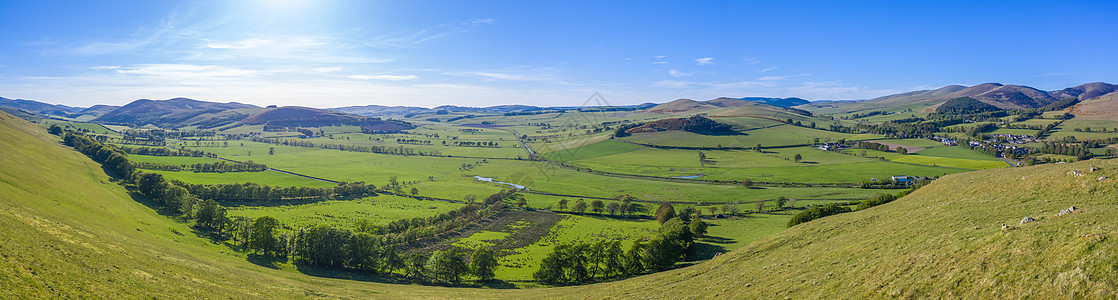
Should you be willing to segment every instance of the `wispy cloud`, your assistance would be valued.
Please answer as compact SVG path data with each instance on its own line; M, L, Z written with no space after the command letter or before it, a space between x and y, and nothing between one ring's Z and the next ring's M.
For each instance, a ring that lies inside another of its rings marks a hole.
M695 62L699 65L704 65L713 64L714 62L714 58L712 57L706 57L702 58L694 59Z
M407 31L387 34L371 38L363 43L365 46L380 48L384 47L393 48L408 48L417 46L453 35L473 32L476 28L494 23L494 19L476 19L453 24L440 24L412 31Z
M766 76L757 78L757 80L762 81L775 81L788 80L794 78L801 77L810 76L810 74L797 74L796 75L792 75L770 76Z
M414 75L350 75L349 78L361 80L370 80L372 79L379 80L400 81L417 79L418 77Z
M689 76L695 74L692 72L685 72L674 69L670 69L668 72L670 76L677 77L684 77Z
M211 42L206 45L208 48L217 49L251 49L259 47L274 43L270 40L263 39L257 38L251 38L243 40L232 42Z
M771 71L778 69L778 67L774 66L775 67L771 67L760 70L759 73L763 73Z
M132 67L115 69L116 73L123 74L148 76L175 79L191 79L221 77L237 77L255 74L260 74L265 72L258 70L248 70L223 66L211 65L173 64L147 64Z
M652 64L669 64L669 62L663 61L655 61L657 62L652 62Z

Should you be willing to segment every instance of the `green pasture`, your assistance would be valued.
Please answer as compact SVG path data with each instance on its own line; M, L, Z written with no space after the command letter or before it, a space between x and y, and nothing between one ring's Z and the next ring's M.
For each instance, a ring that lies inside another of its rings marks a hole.
M226 203L229 216L256 218L264 216L270 216L280 220L289 230L297 230L304 227L320 224L327 224L338 227L353 229L356 221L361 220L367 220L382 225L397 219L407 219L432 216L462 207L464 204L452 203L440 201L426 201L403 197L388 195L379 195L375 196L350 200L329 200L306 203L279 204L273 205L265 203Z
M703 147L716 148L720 145L724 147L754 147L759 144L764 147L814 144L817 137L820 142L833 142L841 139L852 140L862 140L882 137L878 135L837 133L829 131L800 127L786 124L774 127L747 131L737 135L723 135L713 136L681 131L671 131L647 133L637 133L623 139L634 142L651 145L693 147Z
M194 184L215 184L254 183L262 185L277 186L297 186L323 188L336 186L337 184L307 178L273 171L249 172L227 172L223 173L203 172L181 171L177 172L171 171L149 170L142 170L145 172L157 173L162 175L169 180L177 180Z

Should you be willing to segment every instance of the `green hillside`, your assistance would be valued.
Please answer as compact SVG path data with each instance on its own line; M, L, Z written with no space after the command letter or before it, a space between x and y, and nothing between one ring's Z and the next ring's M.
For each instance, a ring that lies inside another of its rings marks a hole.
M1118 229L1118 194L1112 178L1118 176L1118 161L1095 161L971 172L946 176L902 199L862 211L833 216L799 225L692 267L617 281L583 286L525 290L434 287L361 281L360 275L311 269L275 270L269 262L242 256L195 234L188 225L162 215L109 178L98 164L60 144L42 128L6 114L0 114L0 249L0 298L136 298L143 297L166 298L560 298L775 298L1108 298L1118 293L1118 245L1114 236ZM1087 171L1091 163L1101 170L1076 177L1067 173L1073 170ZM1079 211L1059 217L1053 215L1072 205ZM1038 221L1017 226L1022 217L1034 217Z

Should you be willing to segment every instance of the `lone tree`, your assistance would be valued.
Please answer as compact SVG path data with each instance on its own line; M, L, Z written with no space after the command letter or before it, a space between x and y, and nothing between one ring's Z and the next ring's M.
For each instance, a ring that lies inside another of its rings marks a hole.
M603 201L598 199L596 199L591 202L591 207L592 211L598 214L601 214L604 210L605 205Z
M414 196L418 195L419 192L417 188L414 187L410 189L410 194Z
M799 162L803 159L802 158L801 154L796 154L794 157L795 162Z
M744 179L741 181L741 185L746 187L750 187L753 183L751 179Z
M560 210L566 210L567 208L568 200L566 199L560 199L558 202L558 206Z
M655 217L657 221L661 224L663 224L669 220L675 217L676 215L673 205L669 203L665 202L661 203L656 212Z
M897 147L896 150L896 152L902 155L906 155L908 152L908 150L906 148L902 147Z
M782 196L776 199L776 205L777 209L783 209L788 200L786 197Z
M464 198L465 201L470 204L474 204L476 201L476 196L472 194L468 194L470 195L466 195Z
M489 280L495 277L495 271L498 267L498 263L493 250L487 247L480 247L472 254L470 262L470 272L480 280L483 281Z
M269 155L274 155L275 151L275 148L274 147L270 147L269 150Z
M577 211L581 214L585 212L587 208L587 205L583 199L578 199L575 204L573 209Z

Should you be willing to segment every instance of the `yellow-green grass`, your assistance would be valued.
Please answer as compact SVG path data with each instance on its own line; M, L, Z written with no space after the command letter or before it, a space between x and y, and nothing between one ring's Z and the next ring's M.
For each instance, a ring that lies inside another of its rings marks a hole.
M415 182L414 186L410 184L402 191L407 192L413 186L421 191L421 195L459 200L470 194L477 195L480 199L501 189L497 186L480 184L472 177L463 176L470 172L459 168L464 164L481 164L482 159L390 155L325 149L275 145L245 141L243 148L239 142L228 147L192 147L192 148L215 153L220 157L236 160L250 160L267 165L272 168L325 179L350 182L362 181L379 187L388 184L390 177L396 176L399 182L406 183ZM275 155L268 155L268 148L276 148Z
M685 290L694 298L955 298L1108 298L1118 292L1118 273L1113 269L1118 257L1118 242L1114 241L1118 225L1113 217L1118 211L1118 190L1110 179L1099 181L1098 176L1118 177L1118 162L1097 161L993 170L947 176L899 200L863 211L831 216L796 226L703 264L681 270L602 285L602 290L590 291L584 297L678 296L676 290ZM1086 170L1088 164L1100 166L1103 171L1080 177L1066 174L1073 169ZM1080 211L1062 216L1054 215L1069 206L1077 206ZM1023 217L1033 217L1038 221L1018 225Z
M890 159L893 161L907 163L926 165L931 165L978 170L979 169L990 169L1008 167L1007 163L999 161L964 159L941 157L917 155L904 155Z
M1118 133L1113 132L1114 128L1118 128L1118 122L1113 121L1093 120L1086 120L1073 119L1065 121L1046 137L1049 140L1061 140L1067 137L1074 137L1078 140L1097 139L1102 139L1118 137ZM1076 132L1075 128L1090 128L1095 132ZM1104 128L1112 132L1103 133L1098 131Z
M568 215L554 226L547 236L530 245L513 250L516 254L506 255L499 258L500 266L497 271L497 279L508 281L530 281L533 273L538 269L539 263L558 243L581 242L589 242L597 240L621 240L625 250L635 239L653 236L661 225L653 220L621 220L591 216Z
M203 163L214 163L219 161L215 159L207 157L192 157L170 156L155 156L145 155L129 154L128 159L135 162L140 162L161 164L174 165L181 165Z
M915 176L936 176L963 171L958 169L934 167L930 162L926 167L900 164L821 150L811 147L795 147L768 150L761 152L749 150L702 150L708 162L700 166L698 150L662 149L646 148L615 154L588 158L569 162L574 165L594 170L614 173L661 177L694 176L702 173L701 179L714 180L736 180L749 179L754 181L812 183L850 183L863 181L871 178L896 175L899 170ZM793 158L798 154L802 157L798 163Z
M716 148L720 145L724 147L754 147L759 144L763 147L772 146L805 145L814 143L817 137L821 142L836 141L841 139L854 140L860 140L880 138L880 135L857 134L848 134L800 127L786 124L774 127L748 131L738 135L704 135L682 131L670 131L646 133L637 133L623 139L642 144L665 146L700 147Z
M902 199L867 210L823 218L790 228L696 266L612 282L583 286L521 290L453 288L387 284L326 278L350 278L355 276L321 269L316 277L249 263L241 255L221 253L229 249L193 235L186 224L175 222L132 199L120 186L112 183L99 166L82 155L58 145L54 137L7 114L0 114L0 163L0 246L4 255L0 263L0 297L7 298L305 298L449 298L584 299L652 297L669 298L869 298L879 297L932 298L1108 298L1118 293L1118 273L1112 268L1118 259L1117 222L1118 189L1111 181L1097 181L1096 176L1118 177L1118 162L1106 160L982 171L948 176ZM1067 174L1072 169L1086 170L1091 163L1103 171L1078 178ZM1055 212L1073 205L1081 209L1075 213L1055 218ZM1038 218L1038 222L1016 225L1023 216ZM1012 225L1012 230L1001 230L1001 224Z
M48 119L44 119L41 123L45 126L58 125L64 128L68 127L68 125L72 129L79 129L77 130L85 129L97 134L108 134L115 135L117 132L110 129L104 126L99 124L80 122L75 122L63 121Z
M428 217L459 208L464 204L435 201L426 201L403 197L388 195L377 196L351 200L330 200L307 203L296 203L281 205L274 205L266 203L225 203L229 206L228 215L255 218L270 216L280 220L288 229L295 230L308 226L320 224L326 224L346 228L352 228L357 220L367 220L377 224L384 224L399 219L409 219L417 217Z
M143 204L152 202L133 197L104 172L101 166L79 153L61 145L56 137L47 135L45 128L32 125L7 114L0 113L0 189L0 278L0 298L13 299L40 298L256 298L353 297L414 298L433 297L499 297L500 291L460 289L382 284L331 279L278 270L248 262L243 254L232 253L227 246L211 243L209 239L194 234L188 223L176 221Z
M482 176L495 177L497 181L508 182L522 185L534 191L556 194L613 198L628 194L643 200L685 202L719 202L752 201L763 199L772 199L782 196L793 198L820 198L824 199L843 198L863 198L874 193L874 190L851 188L823 187L809 188L757 187L750 188L737 185L718 185L688 182L684 180L668 181L606 176L573 171L544 165L537 167L526 162L503 161L480 165L473 171ZM888 164L894 164L903 169L928 169L939 171L937 168L899 164L884 162ZM777 168L757 168L775 172L796 172ZM862 172L854 169L846 172ZM851 164L835 165L839 167Z

